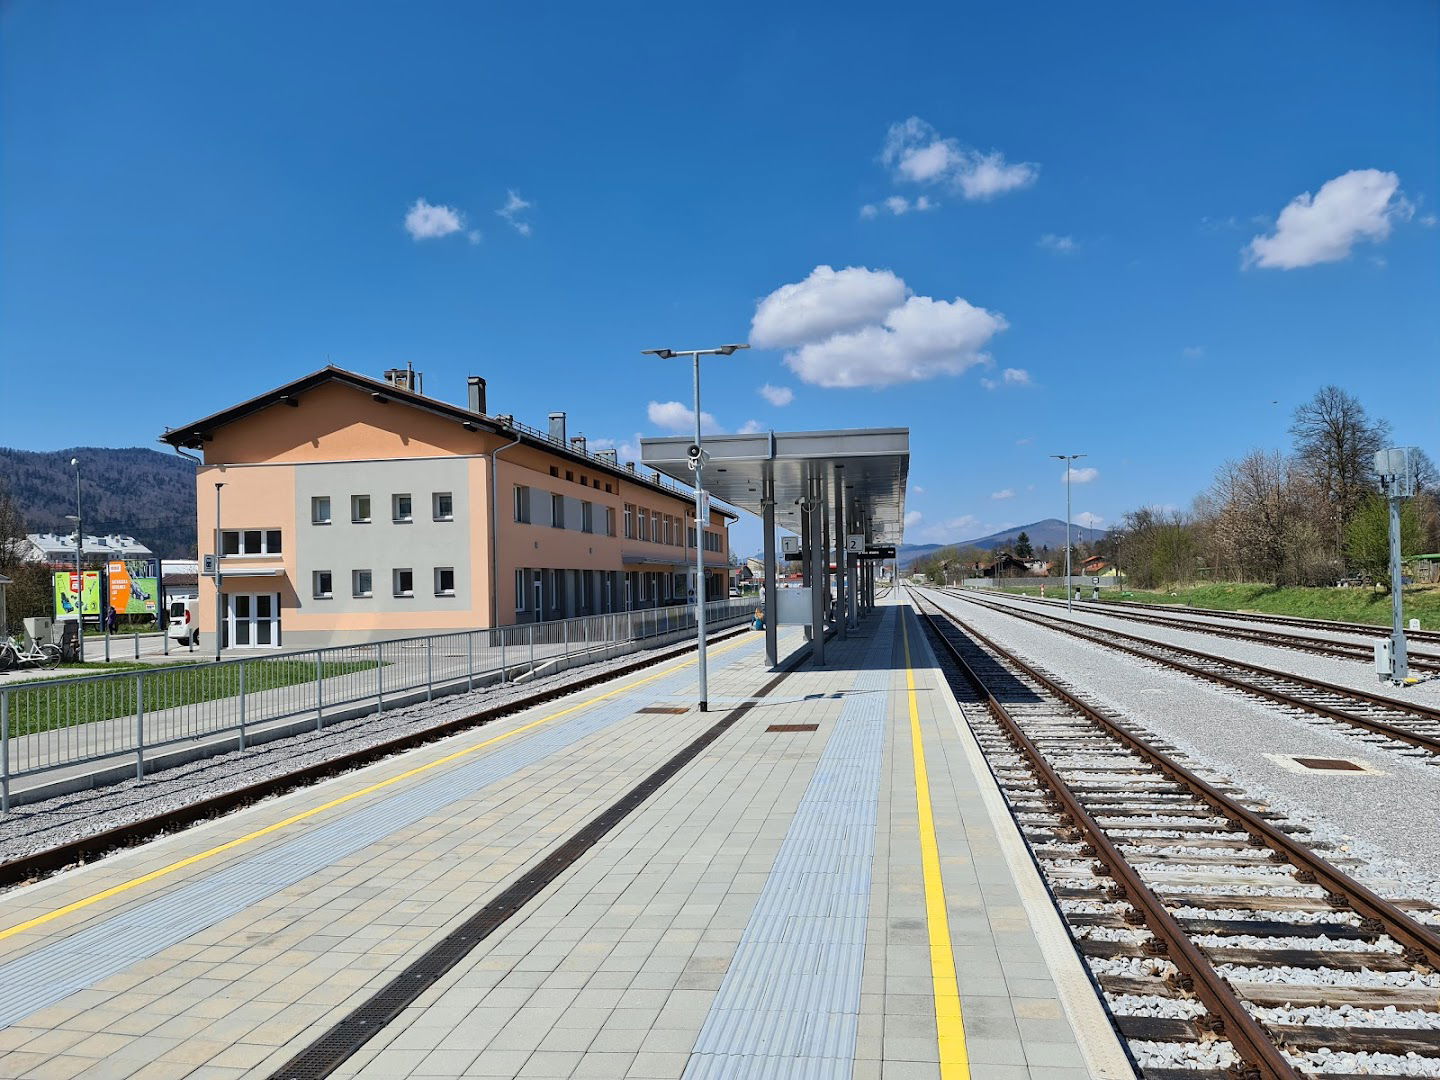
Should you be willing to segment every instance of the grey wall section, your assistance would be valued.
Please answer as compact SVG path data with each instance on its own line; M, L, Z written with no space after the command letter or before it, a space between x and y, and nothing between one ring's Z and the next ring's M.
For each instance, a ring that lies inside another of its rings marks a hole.
M303 464L296 467L296 589L300 611L326 614L451 612L473 608L473 575L486 569L470 566L470 531L483 527L469 501L467 459L421 459ZM415 631L311 633L295 632L284 627L286 647L334 641L371 640ZM350 496L365 493L371 496L371 523L354 525L350 519ZM454 567L456 595L442 598L434 595L434 568ZM414 596L393 596L392 570L406 567L414 572ZM392 522L392 494L411 494L413 521L403 524ZM453 521L433 521L432 494L449 491L453 499ZM311 524L311 497L330 496L333 521L328 525ZM353 598L350 573L356 569L372 570L372 597ZM333 582L333 598L326 600L313 598L313 571L330 570Z

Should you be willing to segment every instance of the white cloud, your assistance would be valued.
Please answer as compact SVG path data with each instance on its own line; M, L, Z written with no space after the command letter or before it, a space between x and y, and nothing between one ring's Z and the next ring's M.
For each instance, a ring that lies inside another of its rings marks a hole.
M1205 351L1203 346L1189 346L1182 349L1182 357L1189 359L1198 359L1203 357Z
M1104 523L1104 518L1091 512L1085 511L1075 515L1073 522L1086 528L1097 529Z
M1031 377L1026 369L1005 368L1000 379L983 378L979 381L986 390L994 390L1003 385L1020 386L1028 386L1032 385Z
M777 386L767 383L759 388L758 393L774 407L783 407L792 403L794 399L794 392L791 388L783 386Z
M1074 483L1079 484L1089 483L1099 477L1098 469L1091 467L1076 468L1072 467L1061 477L1062 484L1068 479Z
M614 448L617 452L617 458L619 462L633 461L638 463L641 459L641 445L642 433L636 432L630 439L622 440L617 440L613 438L597 438L589 440L589 448L593 451Z
M952 138L942 138L934 127L918 117L912 117L903 122L893 124L888 132L881 156L881 161L893 170L897 179L914 183L944 185L958 192L968 200L984 200L1034 184L1038 176L1038 166L1032 163L1009 163L999 150L983 152L965 146Z
M522 235L530 236L532 232L532 227L528 222L521 220L520 215L526 210L532 207L533 203L521 197L517 191L510 189L507 193L506 204L494 212L504 219Z
M1417 220L1421 226L1429 228L1434 227L1440 223L1440 217L1433 213L1429 213L1421 216Z
M921 494L925 493L925 488L920 485L916 484L911 486L911 491L917 494Z
M738 434L754 434L768 429L757 420L751 419L743 423L738 429Z
M872 219L876 217L878 213L878 208L873 204L863 204L860 209L859 214L862 219Z
M1379 242L1389 236L1394 218L1409 218L1414 209L1399 191L1399 179L1395 173L1366 169L1350 171L1325 183L1313 197L1308 191L1296 197L1281 211L1273 235L1257 235L1244 250L1245 264L1266 268L1292 269L1346 259L1355 243L1366 240Z
M760 301L752 322L751 343L759 348L786 348L816 341L878 321L888 312L904 302L909 293L905 282L889 270L872 270L862 267L850 267L837 271L826 265L819 265L803 281L782 286Z
M938 204L921 194L913 202L901 195L894 195L885 199L883 204L894 216L900 216L912 211L921 212L937 208ZM875 207L869 207L873 211Z
M953 542L973 536L979 526L978 518L972 515L956 516L941 522L929 525L921 529L917 537L921 542L944 543Z
M477 229L472 229L467 234L467 239L471 245L477 245L481 243L483 239L483 234Z
M958 298L950 302L912 295L903 280L891 272L852 266L838 272L827 266L818 266L804 281L783 286L760 301L752 325L751 342L761 347L792 347L783 362L805 382L826 387L878 387L963 372L968 367L989 361L983 349L992 336L1009 326L1003 317Z
M418 198L406 215L403 226L415 241L443 237L459 231L464 227L463 215L457 210L449 206L430 204L423 198Z
M912 510L907 512L904 516L904 524L907 528L917 525L923 518L923 514L919 511Z
M657 402L652 400L648 403L647 414L651 423L658 427L680 434L690 434L694 432L695 418L693 409L678 401ZM701 411L701 430L706 433L720 433L724 430L719 426L712 414Z
M1072 236L1048 233L1041 236L1037 243L1041 247L1060 254L1069 254L1075 252L1079 246Z
M1014 497L1014 490L1006 488L992 493L990 497L993 500L1006 500Z

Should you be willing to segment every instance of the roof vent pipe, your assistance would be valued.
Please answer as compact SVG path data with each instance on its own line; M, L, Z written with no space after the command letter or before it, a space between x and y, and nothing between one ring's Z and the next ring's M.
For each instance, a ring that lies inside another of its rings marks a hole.
M582 454L587 454L587 438L583 435L578 435L569 439L569 442L572 449Z
M614 448L600 449L596 456L601 460L613 465L618 464L618 451Z
M470 411L479 414L486 414L486 380L482 377L472 375L467 378L468 392L467 404Z
M563 446L566 445L566 414L562 412L553 412L548 414L549 430L549 438Z

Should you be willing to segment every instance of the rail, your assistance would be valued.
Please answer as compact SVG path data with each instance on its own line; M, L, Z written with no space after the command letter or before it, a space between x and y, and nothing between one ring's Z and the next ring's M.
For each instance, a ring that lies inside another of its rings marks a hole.
M158 666L152 669L29 682L0 687L0 810L9 811L13 780L133 755L135 777L144 777L149 759L161 748L234 733L240 750L253 741L267 741L284 722L313 717L315 731L331 720L435 696L474 688L477 684L542 674L576 660L633 651L645 641L695 628L694 605L679 605L568 619L337 646L204 663ZM716 630L748 618L755 607L752 599L709 602L706 621Z

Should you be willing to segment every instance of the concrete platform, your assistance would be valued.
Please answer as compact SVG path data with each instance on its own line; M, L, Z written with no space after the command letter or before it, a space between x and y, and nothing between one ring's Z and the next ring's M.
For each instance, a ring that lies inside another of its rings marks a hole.
M342 1065L335 1075L355 1077L961 1077L1051 1080L1132 1076L911 614L899 605L882 608L829 650L827 668L796 670ZM266 1077L719 718L770 681L758 633L712 649L709 714L681 711L694 695L693 659L672 662L8 895L0 928L0 1077ZM781 653L801 643L787 631Z

